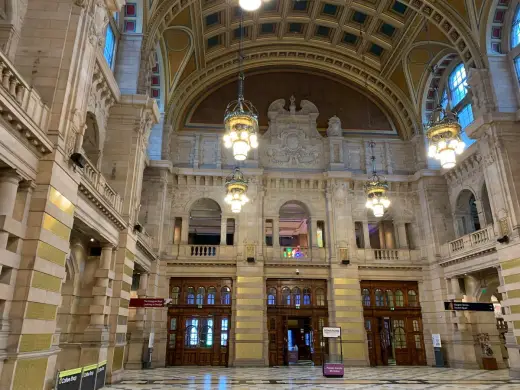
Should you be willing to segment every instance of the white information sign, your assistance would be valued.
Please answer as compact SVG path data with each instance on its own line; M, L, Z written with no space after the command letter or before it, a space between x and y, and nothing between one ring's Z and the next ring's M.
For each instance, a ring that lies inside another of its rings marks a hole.
M149 339L148 348L153 348L154 344L154 336L155 336L154 332L151 332L149 335Z
M441 348L441 339L440 334L432 334L432 340L434 348Z
M337 338L341 336L341 328L339 327L323 327L322 331L323 333L323 337L326 338Z

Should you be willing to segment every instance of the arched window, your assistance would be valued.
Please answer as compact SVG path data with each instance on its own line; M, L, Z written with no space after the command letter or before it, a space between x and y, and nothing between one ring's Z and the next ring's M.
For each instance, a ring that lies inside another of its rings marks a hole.
M362 300L363 306L368 307L372 306L371 305L370 289L364 288L362 291Z
M300 306L301 304L301 291L298 287L294 287L296 288L293 288L292 293L294 298L294 302L296 306Z
M205 288L203 287L199 287L197 291L196 302L197 305L202 305L204 304L205 292Z
M316 290L316 302L317 306L325 306L325 293L323 289L319 288L317 289Z
M106 30L105 37L104 56L108 64L111 69L113 68L114 62L116 43L116 39L113 28L112 27L110 23L109 23Z
M404 305L404 296L402 291L400 290L396 290L395 295L395 303L397 307L403 307Z
M214 287L209 287L208 290L207 299L207 303L208 305L212 305L215 304L216 288Z
M231 291L229 287L225 286L226 287L222 287L221 292L221 304L226 305L230 305L231 303L231 298L230 291Z
M376 289L375 292L375 300L376 306L380 307L382 306L386 306L384 297L383 292L381 289Z
M171 299L172 299L171 303L175 305L177 305L179 302L180 292L180 288L177 286L176 286L172 288Z
M290 305L291 303L291 296L290 289L287 287L283 287L282 290L282 304L285 305Z
M447 79L446 86L440 96L440 103L444 109L452 111L456 113L458 117L458 120L463 130L470 124L474 120L472 107L471 104L471 98L468 93L467 74L463 63L459 63L451 72ZM471 139L462 130L461 137L467 147L476 141Z
M200 335L200 347L205 348L211 348L213 345L213 319L206 319L208 320L203 320Z
M185 346L193 348L198 346L199 342L199 334L198 330L199 320L197 319L192 318L187 320L186 319L185 341Z
M408 305L414 307L418 305L417 296L416 292L413 290L409 290L408 293Z
M386 301L388 306L390 307L394 307L394 300L393 293L392 291L387 289L386 292Z
M186 299L186 303L189 304L194 304L195 302L195 291L194 287L188 287L187 292Z
M398 321L394 321L394 347L397 349L403 349L407 347L406 342L406 333L404 329L404 327L398 326L396 328L395 322L397 322Z
M310 288L304 288L303 291L303 305L310 305L311 303L311 292Z
M276 305L276 297L277 293L275 288L270 288L268 291L268 297L267 301L268 305Z
M517 7L513 21L511 35L511 48L515 48L520 42L520 7Z

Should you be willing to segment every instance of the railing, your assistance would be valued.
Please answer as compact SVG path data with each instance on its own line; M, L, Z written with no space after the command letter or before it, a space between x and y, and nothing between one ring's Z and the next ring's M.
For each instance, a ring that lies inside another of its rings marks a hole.
M151 248L155 247L153 246L154 242L153 241L153 237L152 237L145 232L138 232L138 234L137 234L140 241L141 241L147 245Z
M374 249L374 258L377 260L389 260L387 261L395 260L399 260L399 250L391 249Z
M216 257L218 256L218 252L219 246L209 245L191 245L190 247L190 251L189 255L192 257Z
M108 184L103 176L85 156L85 165L83 169L83 176L101 195L117 212L121 213L123 203L122 199L118 193Z
M448 248L449 256L459 255L495 244L495 236L493 228L494 226L490 225L485 228L469 234L452 241L447 244Z
M359 262L369 263L373 262L391 264L398 263L403 264L414 263L418 263L420 260L420 251L413 249L368 249L357 249L357 258Z
M33 122L43 133L47 132L49 109L43 102L39 95L22 77L4 54L0 51L0 72L1 78L0 83L3 89L16 103L20 108Z

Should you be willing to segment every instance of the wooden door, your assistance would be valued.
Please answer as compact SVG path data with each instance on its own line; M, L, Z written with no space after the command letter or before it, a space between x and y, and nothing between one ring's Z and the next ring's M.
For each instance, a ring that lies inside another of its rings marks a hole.
M407 326L407 340L408 348L410 352L410 364L415 365L426 365L426 358L424 345L423 330L422 321L420 317L416 317L414 318L408 318L406 328Z
M279 331L277 328L278 316L274 315L270 315L268 318L268 339L269 345L268 349L269 357L269 366L275 366L279 365L278 359L279 349L279 344L278 346L279 338L279 334L278 336Z
M392 339L396 363L398 365L410 365L410 349L408 348L407 335L406 318L392 318L392 327L393 341Z
M379 363L382 365L388 365L389 356L390 356L392 347L391 342L391 330L389 324L389 322L382 318L378 318L379 326L379 352L380 350L379 358Z
M375 340L375 333L374 329L377 329L377 324L374 318L368 317L370 318L365 318L365 329L367 336L367 342L370 364L372 367L377 365L376 355Z
M177 349L177 336L178 316L168 316L168 333L167 350L166 365L171 366L175 365L175 357Z

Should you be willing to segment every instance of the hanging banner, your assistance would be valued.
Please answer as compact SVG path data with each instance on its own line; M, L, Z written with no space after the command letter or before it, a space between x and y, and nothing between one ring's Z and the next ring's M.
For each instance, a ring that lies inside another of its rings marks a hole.
M162 298L131 298L129 303L129 307L150 308L164 307L165 305L165 300Z
M60 372L58 376L58 382L55 390L80 390L81 378L82 368L77 368L69 370Z
M99 390L105 386L106 374L106 368L107 360L100 362L98 365L96 376L96 381L95 390Z
M453 302L444 302L445 310L466 311L477 311L492 312L494 311L494 307L492 303L486 303L464 302Z
M94 365L85 366L83 369L81 384L81 390L95 390L96 371L97 371L98 364L92 364Z

